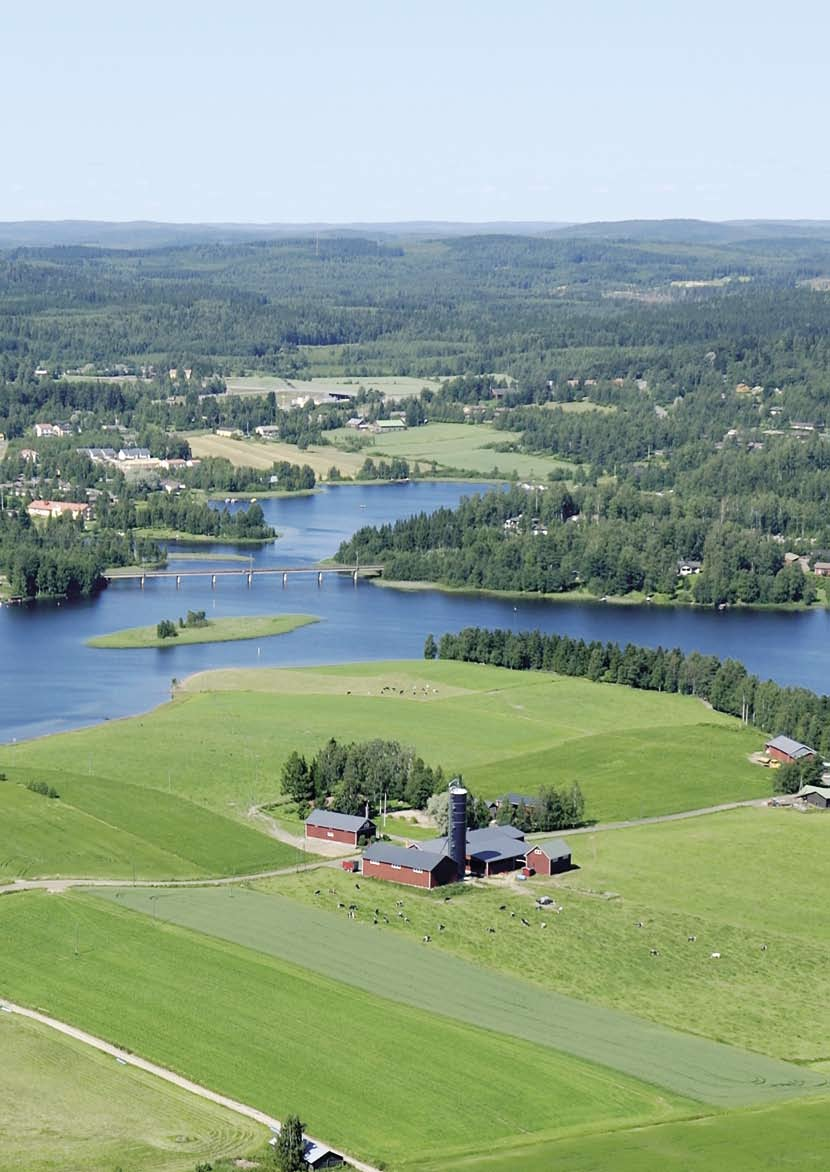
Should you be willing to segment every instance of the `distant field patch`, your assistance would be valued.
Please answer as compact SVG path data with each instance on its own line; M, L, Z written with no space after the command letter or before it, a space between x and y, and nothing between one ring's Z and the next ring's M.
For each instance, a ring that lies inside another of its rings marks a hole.
M293 444L256 439L237 439L219 436L212 433L189 433L187 436L193 455L199 458L214 457L227 459L236 467L244 466L262 470L270 469L275 462L285 461L300 465L309 464L318 479L326 479L331 466L337 466L344 476L352 477L363 463L365 455L356 453L344 453L333 447L324 447L312 445L302 451Z
M227 394L263 394L274 392L280 400L311 396L318 397L335 393L356 395L360 387L380 390L389 399L399 399L419 395L424 388L435 390L441 387L442 379L401 376L386 376L341 378L321 377L309 380L287 379L272 376L253 375L232 377L227 380Z
M173 648L180 645L221 642L278 636L319 620L315 616L283 614L260 616L238 616L207 620L206 625L199 627L177 627L176 636L163 639L158 637L156 626L132 628L94 637L87 641L88 646L99 648L124 649L147 648Z
M492 1140L677 1117L695 1109L687 1102L636 1080L530 1043L467 1025L379 997L279 959L161 922L168 893L158 892L157 920L88 896L18 895L0 900L0 953L3 957L1 992L14 1001L42 1006L49 1013L127 1047L198 1082L281 1117L293 1110L300 1110L310 1132L370 1160L397 1167L414 1152L434 1158L447 1149L475 1148ZM501 1072L501 1077L481 1078L459 1111L459 1065L465 1071ZM225 893L229 916L238 899Z
M177 1172L220 1158L250 1156L262 1150L269 1132L258 1125L134 1067L118 1065L114 1059L38 1023L0 1013L0 1101L4 1105L0 1125L0 1172L67 1172L72 1169L96 1170L120 1167L148 1172Z

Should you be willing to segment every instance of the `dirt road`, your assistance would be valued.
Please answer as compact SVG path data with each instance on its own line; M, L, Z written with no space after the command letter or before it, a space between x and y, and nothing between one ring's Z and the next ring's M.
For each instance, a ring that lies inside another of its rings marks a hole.
M38 1022L111 1056L120 1063L137 1067L153 1075L234 1112L247 1117L271 1129L279 1129L279 1121L256 1108L236 1101L195 1083L177 1074L72 1026L39 1012L18 1005L0 997L0 1008L6 1012L11 1012ZM377 1168L349 1156L338 1148L352 1166L364 1172L380 1172ZM323 1141L307 1136L313 1142L324 1148L330 1146Z

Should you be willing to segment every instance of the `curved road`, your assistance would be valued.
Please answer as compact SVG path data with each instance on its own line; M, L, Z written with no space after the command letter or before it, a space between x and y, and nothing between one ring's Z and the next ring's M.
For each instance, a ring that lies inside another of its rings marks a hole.
M279 1121L258 1109L229 1098L191 1081L177 1074L72 1026L39 1012L17 1005L0 997L0 1008L38 1022L109 1055L124 1064L134 1066L192 1093L273 1129L279 1129ZM381 1172L377 1168L346 1154L342 1153L351 1165L363 1172ZM306 1135L314 1143L326 1148L330 1145Z

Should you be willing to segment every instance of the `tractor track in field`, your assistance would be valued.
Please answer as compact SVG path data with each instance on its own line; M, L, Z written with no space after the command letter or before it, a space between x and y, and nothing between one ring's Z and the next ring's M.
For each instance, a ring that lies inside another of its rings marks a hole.
M75 1027L35 1010L20 1006L0 996L0 1006L3 1010L35 1021L115 1058L119 1063L136 1067L180 1088L257 1122L272 1130L280 1128L280 1121L254 1107L239 1102L209 1089L169 1070ZM349 1164L362 1172L380 1172L380 1170L347 1154L342 1153ZM305 1137L323 1148L328 1148L329 1144L310 1136Z

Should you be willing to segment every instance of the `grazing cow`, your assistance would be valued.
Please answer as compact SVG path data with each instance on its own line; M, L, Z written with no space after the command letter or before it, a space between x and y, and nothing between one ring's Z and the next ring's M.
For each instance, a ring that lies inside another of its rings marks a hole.
M546 922L541 922L540 927L544 930L547 926Z
M338 902L337 906L339 910L340 909L344 909L346 905L342 902Z
M761 949L762 951L766 951L767 950L767 946L765 943L761 945Z
M521 923L525 926L529 926L529 921L526 919L522 917L521 919Z
M360 890L360 884L356 882L355 883L354 885L357 890Z
M635 925L636 927L641 929L644 927L644 923L641 921L637 921Z
M493 934L495 934L495 928L491 926L491 927L488 928L488 933Z
M408 924L410 921L408 917L406 916L404 916L404 923Z
M696 942L696 935L691 935L687 936L687 941L690 942Z
M444 897L443 898L443 902L450 902L452 897L448 895Z
M655 957L659 955L659 951L656 949L652 948L651 950L650 948L650 956Z
M320 889L318 889L314 891L314 895L318 897L321 893Z
M424 935L422 939L422 942L426 943L431 942L431 936L429 935Z
M499 910L502 911L506 910L506 904L505 906L504 904L499 906Z
M445 926L441 923L439 923L438 925L438 929L441 933L445 930Z
M720 959L722 954L718 951L710 953L710 958L713 959Z

